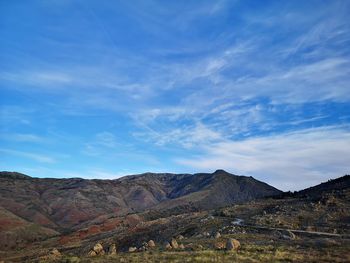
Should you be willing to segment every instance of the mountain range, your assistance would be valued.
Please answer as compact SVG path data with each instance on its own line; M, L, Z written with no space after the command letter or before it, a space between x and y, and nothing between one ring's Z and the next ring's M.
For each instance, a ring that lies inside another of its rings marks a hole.
M148 173L127 176L114 180L89 180L78 178L63 179L41 178L33 178L26 175L12 172L0 172L0 206L15 215L30 222L59 231L78 229L86 222L109 214L116 216L122 216L131 213L141 212L147 209L157 210L176 209L207 210L266 196L278 195L282 192L267 184L250 177L232 175L222 170L218 170L213 173L186 174L154 173Z
M0 259L2 251L14 251L14 253L2 252L16 262L23 260L23 254L18 254L15 250L26 249L27 257L31 258L44 248L58 247L63 251L71 251L79 255L86 255L86 250L98 240L107 243L118 243L121 250L134 245L151 238L160 243L176 235L195 237L205 229L215 231L220 227L221 231L228 231L223 226L238 217L250 225L260 224L271 227L281 227L308 229L312 227L324 231L342 231L347 228L349 217L347 211L349 203L350 176L348 175L293 193L285 193L252 177L233 175L221 169L211 173L183 174L159 173L147 173L122 177L114 180L106 180L74 178L59 179L51 178L36 178L15 172L0 172L0 248Z

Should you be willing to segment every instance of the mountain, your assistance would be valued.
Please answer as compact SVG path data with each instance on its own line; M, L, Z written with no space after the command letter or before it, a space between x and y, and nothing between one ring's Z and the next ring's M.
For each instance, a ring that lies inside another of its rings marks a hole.
M0 231L1 235L0 240L0 248L10 249L19 248L18 244L29 242L27 243L44 240L50 237L58 236L59 233L51 229L43 227L39 225L35 224L17 216L4 208L0 206Z
M210 209L250 200L261 197L280 194L282 192L275 188L257 180L251 177L233 175L222 170L218 170L213 173L186 174L154 173L148 173L123 177L115 180L89 180L78 178L63 179L43 178L34 178L18 173L0 172L0 206L14 214L33 223L62 232L80 228L82 224L106 215L121 216L131 213L139 212L149 209L155 210L174 209L181 207L187 209Z
M57 257L57 250L62 254L60 262L76 262L80 257L85 262L90 262L89 254L96 244L101 244L107 253L114 243L118 251L117 255L100 256L99 262L131 262L135 259L144 262L144 257L154 256L153 262L164 256L197 255L193 250L202 249L207 253L210 249L210 257L224 255L219 251L215 251L216 244L233 237L243 243L241 252L233 255L253 259L248 261L260 262L263 257L268 262L289 260L296 253L297 262L348 262L342 256L350 247L349 239L350 177L346 176L294 193L284 193L251 177L233 175L222 170L218 170L213 173L186 174L148 173L127 176L114 180L87 180L79 178L62 179L42 178L33 178L22 174L10 172L0 172L0 261L12 262L58 262L56 258L51 261L47 257ZM165 244L175 237L185 246L185 251L163 249ZM152 240L158 245L151 251L144 251L145 242ZM136 247L139 253L126 253L130 247ZM325 250L332 252L332 256L323 254ZM221 238L214 238L219 231ZM309 259L309 254L313 254L313 260ZM275 255L283 255L276 260Z
M322 196L323 194L327 192L338 191L345 189L349 189L350 187L350 175L344 175L344 176L322 183L312 187L307 188L296 193L296 195L301 196L306 196L310 197L315 198Z

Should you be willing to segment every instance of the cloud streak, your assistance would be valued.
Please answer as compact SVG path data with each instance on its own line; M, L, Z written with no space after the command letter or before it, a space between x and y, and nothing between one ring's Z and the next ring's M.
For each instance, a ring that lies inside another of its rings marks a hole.
M21 151L9 149L0 149L0 153L1 152L4 154L11 155L13 156L26 158L41 163L52 164L56 162L57 160L54 158L46 155L30 152Z
M324 128L308 129L279 135L253 138L240 141L228 141L224 140L220 142L203 145L204 154L203 155L186 159L180 158L176 160L179 163L200 170L209 170L213 167L219 167L239 174L252 175L263 178L273 185L277 186L284 190L297 190L309 185L315 184L321 181L342 175L350 172L350 134L349 129L340 129L336 127L326 127Z
M129 168L160 170L164 168L177 171L187 168L212 170L221 167L235 172L251 174L287 189L287 182L295 188L301 187L301 183L293 186L295 174L307 174L305 186L324 178L337 176L346 172L348 159L334 156L344 154L350 117L350 21L348 17L350 6L347 1L317 2L255 2L254 11L246 1L218 1L161 3L157 1L131 3L125 2L51 2L21 3L19 9L11 2L4 4L4 26L1 61L0 86L2 94L0 114L2 142L0 147L7 150L8 161L15 166L17 156L27 160L27 167L36 168L28 162L48 164L61 158L37 155L36 152L64 152L73 157L65 162L65 170L79 170L76 166L95 161L94 170L113 174L116 169L130 170ZM327 164L322 166L316 159ZM42 143L44 138L51 143Z

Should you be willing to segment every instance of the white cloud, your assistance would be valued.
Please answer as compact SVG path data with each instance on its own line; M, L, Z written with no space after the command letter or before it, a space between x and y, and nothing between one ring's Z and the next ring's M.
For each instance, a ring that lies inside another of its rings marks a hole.
M223 168L238 174L253 175L284 190L294 190L304 188L328 179L338 177L350 172L350 130L334 127L311 129L271 136L252 138L241 141L232 141L224 140L220 142L202 145L203 155L191 158L180 158L176 160L179 164L202 170L211 170L215 168Z
M179 145L187 149L189 149L200 145L204 143L213 142L221 140L221 134L209 128L201 122L198 122L193 125L183 127L179 128L162 130L162 131L154 129L147 127L146 131L134 133L134 136L155 144L155 145L162 146L168 145L170 144Z

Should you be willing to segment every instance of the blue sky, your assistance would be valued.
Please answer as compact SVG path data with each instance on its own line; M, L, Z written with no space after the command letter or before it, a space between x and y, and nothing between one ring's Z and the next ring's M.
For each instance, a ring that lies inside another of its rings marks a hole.
M0 122L0 160L1 170L19 171L37 177L117 178L123 175L146 172L211 172L220 168L236 174L253 176L284 190L300 189L350 172L350 1L252 1L102 1L35 0L31 1L0 1L0 83L1 93Z

